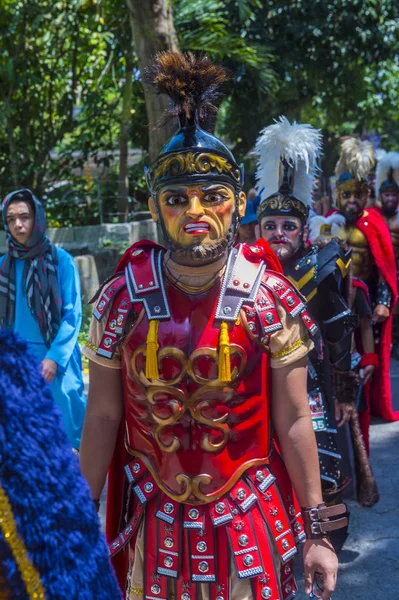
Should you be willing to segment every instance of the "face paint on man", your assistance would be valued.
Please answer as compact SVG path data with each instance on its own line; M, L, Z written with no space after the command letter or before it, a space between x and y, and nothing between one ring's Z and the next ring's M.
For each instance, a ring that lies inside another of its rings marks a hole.
M162 188L157 194L158 208L153 198L149 199L149 207L154 219L161 218L167 234L174 259L183 264L189 264L200 259L202 263L219 258L226 250L232 234L234 214L236 209L236 193L233 188L226 184L216 183L208 184L202 183L187 185L179 185ZM244 192L239 192L238 197L238 209L240 216L244 214L246 201Z
M362 214L367 203L368 197L368 189L364 186L357 186L350 190L346 190L338 191L338 203L341 213L345 216L347 224L354 224Z
M399 202L399 191L395 191L391 191L383 192L380 195L381 205L382 214L388 218L392 218L396 214Z
M302 245L304 233L304 228L300 219L296 217L280 216L274 215L272 216L265 216L261 221L261 235L271 246L277 255L281 262L288 260L295 254Z

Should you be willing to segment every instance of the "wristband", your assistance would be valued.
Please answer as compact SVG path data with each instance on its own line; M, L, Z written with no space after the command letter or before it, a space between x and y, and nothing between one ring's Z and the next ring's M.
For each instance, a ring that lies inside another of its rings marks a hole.
M345 527L348 523L348 521L346 505L342 503L328 507L324 502L314 507L310 507L302 508L302 515L307 539L320 539L327 536L329 532Z
M362 355L359 365L361 369L371 365L375 367L376 368L378 368L379 364L379 359L377 354L375 353L366 353Z
M376 305L380 304L385 306L390 309L391 303L391 292L389 287L386 282L381 282L378 286L377 288Z

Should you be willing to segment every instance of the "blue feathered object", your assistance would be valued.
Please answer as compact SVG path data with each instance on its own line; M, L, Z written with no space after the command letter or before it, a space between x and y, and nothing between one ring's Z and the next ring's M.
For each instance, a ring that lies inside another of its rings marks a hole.
M0 331L0 492L8 499L18 534L19 554L13 547L13 536L6 535L4 520L0 529L0 598L4 589L8 598L23 600L34 597L26 584L26 574L36 570L47 600L121 600L121 595L109 561L107 548L86 482L80 472L77 457L73 454L64 429L60 412L54 403L49 389L41 376L38 363L28 352L26 343L18 339L10 332ZM24 560L34 567L24 573L21 566ZM21 551L21 547L27 550L27 558Z

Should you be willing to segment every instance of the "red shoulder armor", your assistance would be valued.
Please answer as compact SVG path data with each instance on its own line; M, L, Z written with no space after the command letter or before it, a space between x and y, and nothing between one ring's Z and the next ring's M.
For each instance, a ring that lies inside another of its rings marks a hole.
M313 335L317 331L317 327L309 315L299 293L285 276L273 270L269 270L271 266L279 268L278 259L270 264L269 247L260 246L257 242L255 246L240 244L231 250L226 267L226 271L215 315L215 319L229 322L237 319L242 307L245 311L249 327L257 338L256 332L263 343L267 343L268 336L282 327L277 311L275 297L293 318L300 316L310 334ZM258 314L260 325L260 331L256 321L254 311Z
M98 292L90 302L98 301L93 311L93 316L99 321L101 321L108 308L110 303L114 302L117 295L120 290L126 287L126 279L124 273L117 273L103 283Z
M254 306L244 304L243 309L245 313L248 326L253 336L261 342L264 346L268 346L270 336L275 332L283 328L277 309L275 299L272 293L263 286L260 286L256 298Z
M112 358L118 344L124 334L127 320L129 316L134 312L139 313L141 309L141 305L131 303L126 283L120 287L114 298L103 335L98 349L97 354L108 358Z
M261 286L265 288L277 298L283 307L292 318L300 317L309 333L313 336L317 331L317 326L311 318L309 314L302 298L298 291L287 278L279 273L276 273L272 271L265 271Z

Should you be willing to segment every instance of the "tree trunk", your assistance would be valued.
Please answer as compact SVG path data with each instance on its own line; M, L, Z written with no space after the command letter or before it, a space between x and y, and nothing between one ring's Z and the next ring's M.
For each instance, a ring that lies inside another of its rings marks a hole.
M178 50L178 42L173 20L173 14L170 0L126 0L129 11L129 17L133 35L134 45L141 73L157 52L170 50L174 51ZM156 96L153 90L144 85L144 91L147 115L150 128L149 135L149 154L151 162L155 159L161 147L171 136L176 128L176 124L172 122L169 127L157 128L157 124L169 105L169 99L165 96Z
M10 118L6 118L6 124L8 139L10 154L10 158L11 168L13 179L13 184L17 190L20 186L20 182L19 163L18 156L17 147L14 135L14 128Z
M119 177L118 192L117 211L119 214L119 222L126 222L128 219L128 194L129 190L128 175L128 155L130 132L130 126L132 103L132 98L133 88L132 84L133 68L133 58L131 53L127 53L126 58L126 80L124 88L120 131L119 140Z

